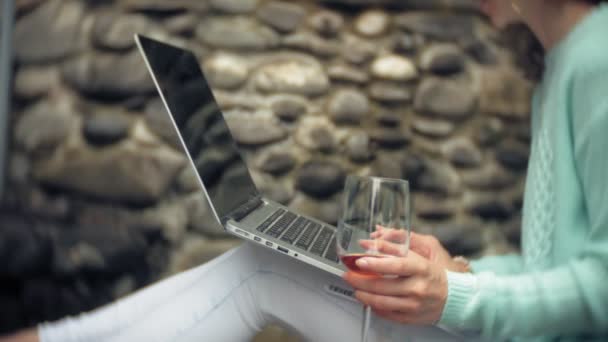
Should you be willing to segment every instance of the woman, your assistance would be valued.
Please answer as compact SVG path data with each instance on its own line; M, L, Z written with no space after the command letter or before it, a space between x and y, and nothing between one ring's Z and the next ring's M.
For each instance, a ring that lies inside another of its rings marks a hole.
M547 51L545 75L533 98L533 139L523 212L523 256L486 257L470 264L453 258L433 237L413 234L412 251L406 258L358 260L360 268L400 277L369 279L347 273L342 280L286 258L278 258L266 250L246 244L207 264L160 283L94 313L48 325L9 337L5 341L189 341L246 341L267 323L277 322L313 341L357 340L361 319L360 304L326 290L329 285L344 287L343 280L356 289L356 299L372 307L383 320L375 320L371 340L448 340L462 338L432 326L436 324L454 331L470 331L483 340L608 340L608 211L604 208L608 203L608 159L604 154L604 134L608 126L608 7L600 0L481 0L481 7L499 28L518 21L528 25Z

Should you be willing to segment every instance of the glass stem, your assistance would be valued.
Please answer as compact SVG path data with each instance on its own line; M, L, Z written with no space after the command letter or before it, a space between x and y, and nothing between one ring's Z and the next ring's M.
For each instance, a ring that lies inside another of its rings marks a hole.
M361 337L361 342L367 342L370 325L371 317L371 307L366 305L363 309L364 313L362 328Z

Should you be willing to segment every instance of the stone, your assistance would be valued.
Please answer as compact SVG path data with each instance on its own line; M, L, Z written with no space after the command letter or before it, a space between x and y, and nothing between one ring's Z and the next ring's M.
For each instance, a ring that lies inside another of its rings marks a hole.
M264 156L258 161L257 166L260 170L264 172L269 173L276 176L284 174L292 170L295 166L297 161L293 155L289 153L283 152L275 152Z
M209 4L212 9L225 13L230 14L242 14L249 13L254 11L258 4L258 0L210 0Z
M387 127L393 128L399 126L401 123L402 118L400 114L399 113L394 111L385 110L380 112L377 115L377 120L380 125Z
M208 1L174 0L170 1L158 0L125 0L120 3L128 10L148 13L155 15L165 15L179 13L186 11L190 11L202 13L208 9ZM230 0L226 0L228 3Z
M133 38L134 34L144 32L149 33L154 30L153 24L146 16L139 14L122 14L109 11L102 11L96 14L91 34L92 42L97 46L104 49L109 49L113 50L124 51L134 47L135 43Z
M82 127L82 132L84 137L89 144L93 146L100 147L117 143L124 139L128 136L131 124L130 120L123 116L119 115L93 115L84 119Z
M199 177L195 172L194 168L189 164L187 164L178 175L176 181L176 186L178 190L183 193L190 193L202 190L200 182Z
M465 205L472 214L477 216L484 220L503 222L507 220L512 216L514 209L512 205L503 199L488 195L481 195L477 196L473 196L467 200Z
M370 110L370 106L369 101L366 95L355 89L349 89L342 89L335 92L329 101L327 109L333 121L339 124L352 124L354 125L359 124L364 117Z
M294 135L294 138L297 144L311 151L319 151L327 148L323 141L318 140L320 137L329 135L331 137L336 128L334 124L325 116L305 116L300 121ZM332 136L331 141L335 140Z
M52 0L44 3L17 21L14 33L14 55L18 62L25 63L44 63L59 60L72 55L82 49L81 31L82 21L84 17L84 4L79 2L67 2L59 0Z
M521 215L516 215L508 222L507 222L503 230L508 242L514 245L519 247L522 242L522 219Z
M268 25L281 32L290 32L296 30L300 25L302 20L306 14L305 9L296 4L285 2L274 1L263 4L257 11L257 15L260 20Z
M142 145L136 141L123 144L119 144L100 150L77 144L64 145L57 149L47 160L39 161L33 169L34 177L37 181L62 189L71 190L102 199L120 202L137 203L152 203L157 201L163 196L177 174L185 163L185 159L182 155L167 147L161 146L152 147L147 144Z
M495 156L499 163L508 169L516 171L525 171L527 167L528 163L529 155L529 148L525 145L520 143L516 143L512 141L505 141L503 144L499 145L495 152Z
M394 25L407 31L418 33L433 39L444 41L456 41L462 39L472 39L475 33L474 32L477 20L475 16L467 14L447 13L441 11L437 12L422 12L412 11L395 16L394 21Z
M254 83L258 89L264 92L275 93L279 92L290 93L308 96L317 96L326 92L329 88L329 80L319 63L314 60L307 58L288 58L271 62L261 67L254 76Z
M155 88L148 71L142 60L138 50L133 50L125 55L118 55L98 52L85 54L78 58L70 61L64 65L62 72L63 78L71 85L84 94L93 97L106 99L123 98L153 92Z
M418 218L426 221L443 222L452 218L457 211L457 207L453 201L443 199L439 197L419 194L414 202L414 211Z
M159 204L158 206L146 209L140 213L138 215L135 222L131 222L132 225L136 225L140 229L146 229L143 227L152 227L155 229L159 229L164 240L174 244L176 244L183 240L183 238L186 233L189 222L189 214L187 210L187 206L181 201L175 201L175 200Z
M175 148L181 151L182 145L176 130L162 101L160 98L156 98L148 103L145 109L144 119L148 128L155 134Z
M402 178L408 181L412 190L419 190L420 188L419 180L426 170L427 166L425 160L421 155L408 153L403 156L401 160Z
M396 104L406 102L410 102L412 99L412 94L410 90L406 87L402 85L395 84L391 82L383 82L373 82L369 87L368 91L371 98L377 101L388 104Z
M327 72L329 77L332 81L345 82L357 84L364 84L369 81L369 77L366 72L356 68L350 66L345 64L336 64L329 66Z
M288 205L290 201L294 198L295 194L293 187L290 183L289 180L285 181L278 181L275 177L264 175L265 176L253 178L257 187L264 197L269 199L273 201L284 205Z
M52 227L45 227L34 223L31 218L19 215L13 212L2 210L0 213L0 230L2 234L0 241L0 256L5 261L0 266L0 275L7 277L27 277L50 268L50 264L52 256L52 246L49 231Z
M145 256L146 242L142 236L131 230L112 226L89 225L71 229L66 229L54 239L53 271L59 275L75 275L82 272L103 272L108 275L132 272L137 269L142 269L146 264Z
M196 36L203 42L213 47L220 48L244 50L264 50L275 47L279 44L279 36L271 29L262 25L253 19L244 17L228 18L216 17L204 20L199 26L196 31Z
M383 155L379 155L374 162L372 166L372 176L387 178L398 179L402 178L402 170L399 161L394 158L390 156Z
M352 64L361 65L373 59L377 52L377 47L370 42L365 40L350 36L344 38L345 43L343 45L341 54L344 59Z
M249 73L248 67L242 59L234 55L225 53L219 53L206 60L203 66L207 80L211 83L212 87L215 87L225 89L234 89L239 87L247 80Z
M344 23L344 19L340 14L333 11L325 10L321 10L316 12L310 16L308 22L309 26L313 28L316 32L325 37L333 37L339 34L342 29Z
M475 110L477 103L477 96L469 86L452 81L442 80L434 78L427 78L420 83L415 96L414 105L415 110L421 113L435 115L442 118L455 121L459 121L469 117Z
M377 10L368 10L361 14L355 21L354 25L356 32L364 36L369 37L375 37L383 34L388 28L390 24L390 18L385 11Z
M271 99L270 106L275 115L282 120L288 122L293 122L295 121L307 112L307 104L305 99L301 97L292 95L279 95Z
M282 140L287 137L287 133L284 128L272 119L264 117L256 116L244 118L239 115L233 115L225 118L233 136L237 143L248 146L258 146L273 143Z
M322 38L312 32L302 31L301 32L297 32L284 37L282 41L282 46L291 49L299 50L310 53L322 58L327 58L338 55L340 51L338 44L334 41Z
M440 10L443 12L448 11L478 11L479 7L477 2L473 0L392 0L321 0L325 3L344 6L348 9L356 9L361 7L378 6L388 6L392 8L411 10Z
M53 150L61 143L66 140L75 122L74 116L70 114L70 109L43 102L24 113L19 119L16 124L13 136L17 144L30 154L41 155Z
M483 41L478 39L473 39L463 44L463 50L470 56L479 64L488 66L498 64L498 59L497 52L491 47L489 43Z
M372 130L370 135L373 142L375 142L380 148L389 149L399 149L410 143L410 134L400 129L394 128L379 128Z
M418 76L418 72L416 67L412 61L408 58L393 54L389 55L386 55L379 57L372 63L371 68L372 75L378 78L393 81L410 81L416 79Z
M186 197L183 204L189 216L189 226L192 232L195 232L214 239L231 237L231 235L225 231L214 215L205 194L201 190Z
M419 34L413 34L405 32L399 32L392 36L392 49L397 53L407 54L412 55L417 52L420 47L424 45L425 41L424 37Z
M36 99L48 94L52 89L59 87L60 81L60 75L57 68L45 66L31 66L29 67L23 67L19 68L15 76L14 95L22 99L31 100Z
M161 25L166 29L168 33L172 34L181 35L192 36L200 20L199 16L191 13L186 13L184 14L172 16L166 19Z
M424 70L442 76L447 76L462 72L465 67L465 58L458 46L452 44L445 43L439 44L432 45L423 51L420 60L420 67Z
M458 137L445 142L441 145L441 150L446 159L450 161L455 167L462 168L472 168L480 166L482 162L482 152L473 144L471 140L465 137Z
M171 253L168 269L168 274L173 274L180 273L201 265L234 248L241 244L242 240L227 239L215 240L211 241L199 235L192 234L188 234L180 246L179 246Z
M523 120L528 119L530 112L530 107L532 92L532 85L529 81L525 80L519 72L514 70L494 71L485 70L481 75L481 90L479 107L481 112L493 115L510 120Z
M448 250L451 255L473 256L483 250L484 246L484 241L481 227L477 224L472 222L470 223L460 223L444 225L436 228L433 233L443 246Z
M319 152L326 153L331 153L335 151L336 145L336 141L334 135L328 130L323 128L321 129L314 130L310 132L310 137L314 142L315 140L316 148Z
M297 194L289 204L289 208L294 211L317 219L332 225L336 225L340 216L342 202L341 201L341 196L337 195L324 199L320 199L308 196L305 194Z
M486 163L479 169L463 174L462 179L465 185L473 189L483 191L499 191L510 187L514 185L517 179L514 175L506 171L506 170L495 163Z
M530 124L526 122L516 126L515 131L515 136L518 140L519 141L529 145L531 143L532 137L531 129Z
M424 161L424 172L420 175L416 181L417 189L431 194L444 196L457 194L461 191L462 183L459 174L448 164L437 161L432 161L428 159Z
M313 160L304 164L298 171L296 178L296 188L309 195L315 198L327 198L343 189L346 176L345 172L341 166L333 162L317 160Z
M373 158L373 154L371 148L371 140L368 134L364 131L360 131L352 134L348 138L346 142L347 156L354 162L359 163L363 163L367 162Z
M425 136L432 138L443 138L447 137L453 133L455 129L455 125L451 122L440 120L434 120L423 118L416 118L412 123L413 131Z
M496 118L490 118L483 121L477 131L475 131L474 136L476 142L482 146L487 147L492 146L499 142L503 138L505 129L503 123L500 119Z

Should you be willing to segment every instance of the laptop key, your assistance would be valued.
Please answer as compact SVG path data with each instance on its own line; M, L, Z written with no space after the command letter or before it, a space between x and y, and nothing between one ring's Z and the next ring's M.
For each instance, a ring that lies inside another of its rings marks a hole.
M272 226L266 233L267 234L273 237L278 238L289 226L298 216L297 215L290 212L288 212L284 215L275 223Z
M299 217L292 225L283 235L280 239L289 243L292 244L300 234L305 228L310 221L303 217Z
M335 233L329 243L327 250L325 254L325 258L334 262L338 263L338 256L336 242L336 235Z
M296 242L296 246L306 250L309 248L321 227L321 225L317 223L311 222L307 227L304 232Z
M275 221L282 215L286 212L284 209L279 209L276 211L256 228L257 231L263 232Z
M326 248L329 243L333 233L332 229L325 227L321 232L313 244L311 248L310 252L317 255L322 256Z

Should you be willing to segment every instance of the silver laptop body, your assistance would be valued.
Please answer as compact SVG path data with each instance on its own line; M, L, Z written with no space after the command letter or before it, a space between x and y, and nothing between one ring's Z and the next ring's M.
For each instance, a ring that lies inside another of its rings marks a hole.
M336 228L324 222L296 213L284 206L264 198L258 191L217 104L195 56L192 52L137 34L135 40L184 148L189 161L194 168L215 217L228 232L240 238L245 239L339 276L343 275L345 268L339 263L336 251Z

